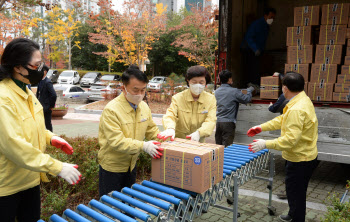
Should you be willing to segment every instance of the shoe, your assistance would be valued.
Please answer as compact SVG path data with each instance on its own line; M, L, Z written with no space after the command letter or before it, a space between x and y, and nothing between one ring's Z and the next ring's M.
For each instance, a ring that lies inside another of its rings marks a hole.
M287 196L285 192L280 192L282 193L278 193L277 196L279 199L283 200L287 199Z
M279 218L280 221L287 222L291 222L292 220L291 216L289 215L280 215Z

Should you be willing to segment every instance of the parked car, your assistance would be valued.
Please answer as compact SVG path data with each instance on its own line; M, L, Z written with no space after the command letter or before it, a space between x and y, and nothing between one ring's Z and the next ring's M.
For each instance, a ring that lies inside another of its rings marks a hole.
M77 71L73 70L65 70L59 75L58 80L58 84L71 84L75 85L75 84L79 83L80 77Z
M147 85L147 88L149 91L158 92L161 90L162 86L162 84L166 82L167 77L160 76L156 76L152 78Z
M56 83L58 79L59 75L58 76L58 71L53 69L50 69L47 73L47 78L51 80L52 83Z
M100 80L100 79L102 75L100 72L89 72L87 73L82 77L80 81L80 85L81 87L86 86L91 86L91 84L95 83Z
M122 78L118 75L114 74L105 74L107 75L103 75L100 79L100 81L120 81L121 79Z
M91 86L88 90L90 94L88 98L89 101L95 101L104 100L105 98L113 95L114 96L118 96L121 92L121 86L122 84L110 82L108 83L98 82L96 83L91 85Z
M87 100L90 93L85 91L84 89L78 86L73 85L69 84L55 84L54 87L55 91L62 90L63 92L63 98L80 98L83 100Z

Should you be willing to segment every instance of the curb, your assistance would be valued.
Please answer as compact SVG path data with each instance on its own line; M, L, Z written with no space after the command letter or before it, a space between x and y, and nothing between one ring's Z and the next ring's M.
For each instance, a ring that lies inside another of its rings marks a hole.
M80 106L76 108L74 108L74 113L92 114L102 114L102 111L104 110L94 110L86 109L82 108L84 107L89 104L85 104L85 105ZM96 101L92 103L88 103L90 104L93 104L98 102L100 101Z
M76 108L74 108L74 113L91 114L97 114L101 115L103 110L96 110L84 109L84 108L87 104L80 106ZM161 118L166 114L158 114L152 113L152 117L155 118ZM91 104L99 102L100 101L95 101L97 102L89 103L90 104Z

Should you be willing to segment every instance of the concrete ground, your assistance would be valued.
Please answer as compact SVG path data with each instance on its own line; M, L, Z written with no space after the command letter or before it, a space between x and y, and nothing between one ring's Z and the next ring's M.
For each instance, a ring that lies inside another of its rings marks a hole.
M238 221L278 221L278 215L288 213L288 203L284 200L280 200L274 195L284 191L284 160L279 156L275 156L275 172L273 188L273 192L274 196L272 205L278 210L275 216L270 216L267 211L268 197L267 182L260 180L254 179L246 183L240 187L239 204L239 211L241 215ZM341 195L344 193L346 180L350 180L350 174L348 173L350 169L349 165L345 165L337 163L327 162L320 162L312 177L308 188L307 197L307 210L306 221L321 221L321 217L325 214L326 209L325 200L334 193ZM74 113L73 108L79 107L79 104L71 106L69 112L63 119L53 119L53 129L54 133L59 135L64 134L69 137L84 136L82 135L97 137L98 131L99 119L100 115L94 114L82 114ZM232 221L232 212L223 211L223 210L211 207L210 211L194 221L214 221L221 222ZM161 118L154 118L154 120L162 131ZM211 143L215 143L214 134L205 141ZM233 206L227 204L225 199L218 204L230 207Z

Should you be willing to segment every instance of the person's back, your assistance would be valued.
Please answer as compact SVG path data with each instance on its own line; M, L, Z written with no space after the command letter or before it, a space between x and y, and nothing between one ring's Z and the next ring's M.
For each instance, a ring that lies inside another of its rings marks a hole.
M231 87L232 81L232 73L227 70L223 70L219 75L222 85L215 92L215 96L217 103L217 112L216 114L217 118L216 131L215 136L216 144L228 146L232 144L234 139L235 133L237 114L239 106L239 102L245 104L251 102L253 87L247 89L247 94L243 94L239 89Z

